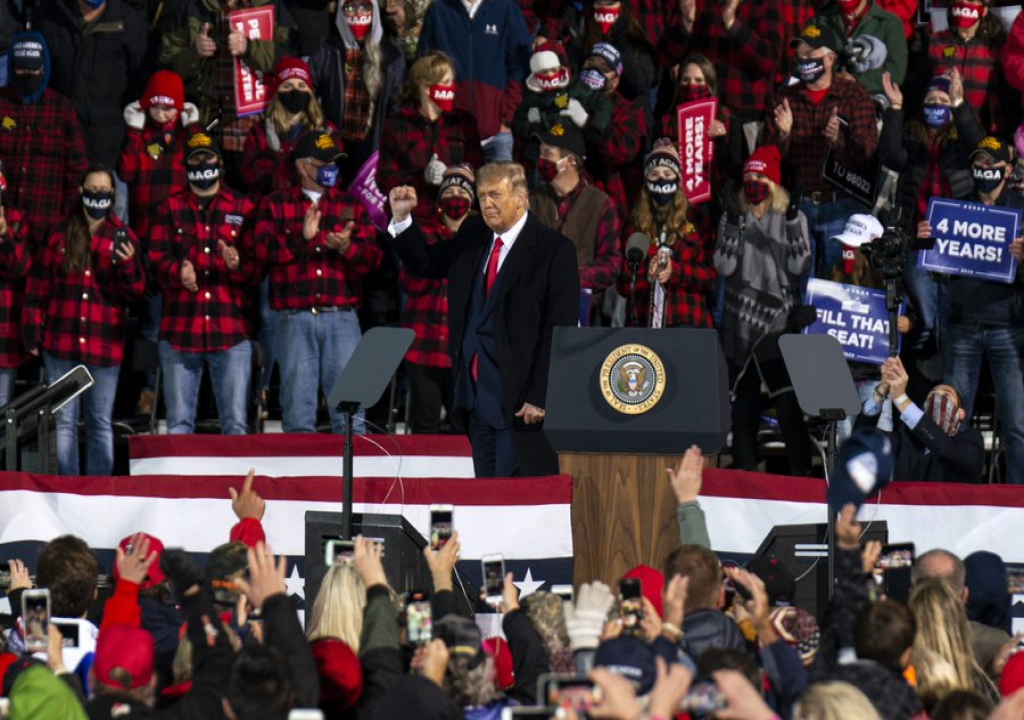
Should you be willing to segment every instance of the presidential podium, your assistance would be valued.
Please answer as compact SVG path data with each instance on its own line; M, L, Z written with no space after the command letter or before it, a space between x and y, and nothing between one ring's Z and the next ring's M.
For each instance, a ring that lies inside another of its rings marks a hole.
M554 332L545 419L545 433L559 455L561 472L573 476L572 522L574 551L574 585L599 579L611 585L634 565L645 564L660 568L667 554L679 544L675 497L666 472L692 443L699 445L706 456L717 454L724 445L730 426L728 373L714 330L686 329L556 328Z

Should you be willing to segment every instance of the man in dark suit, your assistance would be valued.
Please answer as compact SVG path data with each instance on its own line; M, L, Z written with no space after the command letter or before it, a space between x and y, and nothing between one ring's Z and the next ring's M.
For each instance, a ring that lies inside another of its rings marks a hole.
M961 407L958 393L952 386L941 384L934 387L929 393L922 408L918 406L905 394L909 378L899 357L886 359L882 366L882 382L863 406L862 421L878 416L884 397L891 396L894 409L899 412L899 424L890 434L894 445L895 457L894 480L948 482L981 482L984 464L984 447L982 435L976 428L962 425L966 413Z
M392 189L389 196L393 219L389 228L395 250L411 275L448 279L450 350L456 375L455 408L466 414L477 477L552 474L558 471L557 458L542 430L553 327L577 325L579 286L576 251L569 239L542 225L528 211L528 191L523 167L507 161L484 165L476 176L481 216L468 219L451 241L431 245L409 216L417 201L415 190L407 185Z

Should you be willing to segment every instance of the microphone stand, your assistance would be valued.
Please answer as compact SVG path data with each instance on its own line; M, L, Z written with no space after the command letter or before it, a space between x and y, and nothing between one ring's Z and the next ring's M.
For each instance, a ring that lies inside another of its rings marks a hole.
M638 318L636 294L636 284L639 262L632 261L627 259L627 264L630 271L630 293L627 316L627 327L638 327Z

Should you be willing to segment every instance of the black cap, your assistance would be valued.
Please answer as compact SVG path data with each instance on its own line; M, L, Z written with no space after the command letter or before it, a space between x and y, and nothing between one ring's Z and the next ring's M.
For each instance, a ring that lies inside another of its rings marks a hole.
M563 149L578 156L579 158L584 159L586 154L586 147L582 132L570 122L556 124L543 134L539 133L535 135L542 143Z
M482 634L475 622L465 617L450 614L433 623L434 632L435 636L445 642L451 655L468 658L470 667L477 667L485 658L485 653L481 648Z
M322 130L311 130L302 134L296 144L294 151L294 159L304 159L311 158L326 163L331 163L345 156L331 134Z
M996 163L1005 162L1009 163L1011 160L1009 148L1007 143L993 136L987 136L978 142L975 148L969 155L972 160L977 154L988 154Z
M810 24L803 29L799 35L790 41L790 47L795 47L802 42L814 49L825 48L836 52L838 48L835 36L831 29L827 27L814 24Z
M221 152L212 136L202 131L198 131L191 134L186 141L186 159L203 152L211 153L221 158Z

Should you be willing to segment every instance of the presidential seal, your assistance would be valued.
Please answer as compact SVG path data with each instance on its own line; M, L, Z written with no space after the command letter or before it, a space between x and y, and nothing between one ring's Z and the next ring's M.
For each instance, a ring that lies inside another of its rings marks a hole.
M660 400L664 392L666 380L664 366L657 354L648 347L637 344L627 344L617 348L608 355L602 366L600 376L600 384L603 397L610 406L620 413L632 415L642 414L653 408Z

